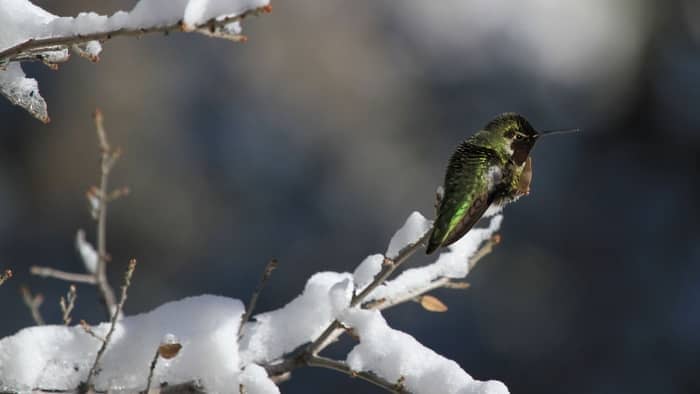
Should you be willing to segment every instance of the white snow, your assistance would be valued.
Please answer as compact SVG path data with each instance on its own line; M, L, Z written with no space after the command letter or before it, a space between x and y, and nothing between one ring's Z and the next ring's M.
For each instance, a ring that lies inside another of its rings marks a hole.
M186 27L193 27L201 24L213 18L221 18L230 15L237 15L242 13L249 9L258 8L262 7L268 4L270 0L248 0L244 2L240 1L235 2L216 0L190 0L185 8L183 22Z
M85 238L85 233L83 229L79 229L76 235L76 248L80 255L85 267L87 271L91 273L95 273L97 269L98 261L98 253L94 248Z
M384 260L384 255L380 254L375 254L369 256L358 265L353 274L354 282L358 292L365 288L380 271Z
M22 42L32 37L36 37L42 34L43 27L56 16L35 5L28 0L3 0L0 3L0 51Z
M0 5L0 52L33 39L39 39L101 33L124 29L148 29L177 24L181 20L185 30L196 30L198 26L213 18L219 20L227 17L232 17L268 5L270 0L140 0L130 12L118 11L110 16L98 14L94 12L82 12L74 17L60 17L50 13L35 5L30 0L1 0ZM46 104L39 94L36 80L26 78L19 63L0 64L0 92L8 98L12 103L23 107L36 117L45 122L49 121ZM51 63L66 61L69 53L65 47L36 53ZM95 60L101 51L101 44L94 40L85 43L85 53ZM223 27L222 32L230 34L240 34L240 24L235 20Z
M418 212L413 212L408 218L403 226L395 233L390 242L385 254L388 258L393 259L397 256L400 251L407 246L416 242L420 239L431 229L432 223L424 217Z
M403 377L404 388L412 393L471 394L507 394L508 390L504 384L498 381L490 381L484 382L475 380L455 362L444 357L425 347L410 335L389 327L379 311L353 308L345 313L342 318L344 324L353 327L361 342L353 348L347 357L347 363L354 371L370 371L392 383L397 383Z
M6 66L4 72L0 67L0 92L14 104L23 107L34 116L44 122L48 122L49 118L46 103L43 98L39 93L38 84L36 80L31 78L25 78L25 75L19 63L11 63Z
M167 303L150 312L125 318L118 322L111 342L101 361L101 371L94 380L98 391L107 389L130 391L145 389L150 363L164 336L173 334L183 347L178 355L170 360L160 359L155 370L154 382L156 386L163 382L174 384L199 379L210 392L225 392L243 382L251 392L276 393L273 382L265 382L258 369L250 365L241 373L239 353L235 338L244 308L239 300L216 296L205 295ZM23 390L39 387L60 390L74 388L86 378L100 344L98 340L89 335L79 326L38 326L24 329L12 336L0 340L0 389ZM96 334L104 337L109 327L108 322L92 327Z
M264 368L256 364L248 364L239 376L239 384L243 386L241 391L239 387L238 392L249 394L275 394L280 392L279 389L274 382L270 380ZM228 392L231 392L230 387Z
M345 305L349 304L351 292L335 286L346 281L352 282L352 275L348 273L322 272L313 275L307 282L303 293L283 307L273 311L260 314L254 316L255 322L250 322L246 327L244 336L241 341L242 357L245 361L260 363L275 359L318 336L335 318L337 313L341 294L346 297Z
M101 45L98 41L93 40L88 42L85 46L85 51L91 56L96 58L100 54L102 50L102 46Z

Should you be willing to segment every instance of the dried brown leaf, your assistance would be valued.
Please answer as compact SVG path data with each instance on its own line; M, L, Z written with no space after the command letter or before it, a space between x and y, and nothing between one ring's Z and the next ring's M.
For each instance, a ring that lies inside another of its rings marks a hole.
M429 295L422 295L419 300L422 307L426 310L432 312L445 312L449 309L443 302L436 297Z
M171 359L177 356L182 347L181 343L166 343L160 345L158 349L159 356L165 359Z

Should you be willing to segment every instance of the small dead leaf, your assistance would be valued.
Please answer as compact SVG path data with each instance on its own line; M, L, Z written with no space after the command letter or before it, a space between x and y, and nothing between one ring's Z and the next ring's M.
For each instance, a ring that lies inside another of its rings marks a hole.
M168 343L164 344L161 344L158 349L159 356L165 359L170 359L174 358L178 354L182 347L181 343Z
M428 311L433 312L445 312L449 309L444 303L437 298L433 296L429 295L424 295L420 297L420 303L423 308Z

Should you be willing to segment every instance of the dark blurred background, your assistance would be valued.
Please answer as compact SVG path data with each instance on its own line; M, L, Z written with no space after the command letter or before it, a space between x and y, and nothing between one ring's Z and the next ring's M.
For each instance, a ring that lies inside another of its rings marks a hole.
M17 276L0 288L0 337L34 324L18 293L21 283L46 296L42 311L49 322L60 322L58 302L68 283L28 276L28 266L38 263L76 272L83 268L73 246L76 229L85 228L94 243L94 229L83 194L98 178L98 154L90 112L101 107L112 142L126 151L115 171L112 186L129 185L133 195L110 205L107 246L113 258L109 273L116 287L129 258L140 260L127 305L129 314L147 311L164 302L206 292L248 299L267 260L275 256L281 263L259 303L258 312L280 307L300 292L308 276L320 270L351 271L368 253L383 252L390 237L414 209L432 218L435 187L442 182L444 166L455 145L501 111L518 111L540 129L582 127L585 133L540 142L534 152L535 173L531 195L506 208L502 244L469 277L472 287L465 292L437 291L451 311L433 316L413 303L387 312L390 323L455 361L476 378L503 380L513 393L700 393L700 184L698 177L700 146L700 5L697 1L536 1L275 1L273 13L244 22L245 45L184 34L107 41L99 65L74 58L55 73L38 64L25 64L28 75L38 78L53 121L45 126L3 99L0 108L0 268L12 268ZM303 369L282 386L283 392L378 392L364 383L325 370ZM42 1L36 3L61 16L91 10L107 13L131 8L135 1ZM94 288L79 285L76 316L95 323L104 317Z

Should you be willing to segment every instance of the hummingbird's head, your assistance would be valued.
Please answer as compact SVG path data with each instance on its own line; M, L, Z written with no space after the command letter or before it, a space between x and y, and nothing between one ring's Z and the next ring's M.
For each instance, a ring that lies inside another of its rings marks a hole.
M502 146L503 150L509 154L517 165L524 163L528 156L537 139L540 135L530 124L524 117L516 113L508 112L500 115L487 124L484 128L491 136L491 140Z

